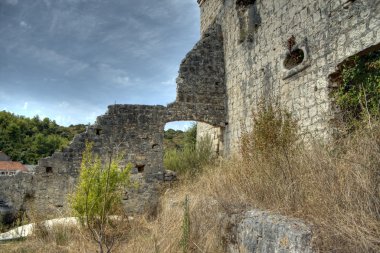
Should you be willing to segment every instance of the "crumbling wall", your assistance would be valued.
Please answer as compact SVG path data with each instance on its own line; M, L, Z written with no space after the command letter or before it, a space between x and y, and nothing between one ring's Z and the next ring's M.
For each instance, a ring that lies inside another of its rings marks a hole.
M113 105L108 107L107 114L98 117L95 125L88 127L86 132L76 136L68 147L61 151L55 153L50 157L40 160L38 164L33 182L33 188L35 189L34 200L34 206L45 213L53 213L59 210L63 210L67 209L67 194L73 190L76 184L79 174L82 153L85 147L85 142L92 142L95 153L106 159L117 154L122 156L124 165L132 163L137 173L142 174L148 178L154 178L158 173L163 171L162 159L163 139L163 129L167 111L164 106L126 105Z
M200 14L201 19L200 24L201 22L201 27L200 31L202 36L206 30L214 23L218 15L223 7L223 1L225 0L197 0L198 4L203 7L199 10L201 11L201 16Z
M9 214L13 214L17 215L17 212L26 208L24 204L33 193L32 184L33 175L28 173L18 173L13 176L6 176L0 177L0 226L2 221L2 217Z
M130 189L124 198L124 202L127 210L140 212L149 207L149 203L153 203L157 196L155 181L163 181L171 179L173 175L165 173L163 166L163 149L164 127L168 121L189 120L204 122L214 126L221 126L225 120L225 99L223 39L220 26L215 24L209 28L200 41L186 57L181 64L177 81L177 97L176 101L167 106L129 105L110 105L106 114L98 117L95 124L87 128L86 132L76 136L67 148L56 152L50 157L41 159L36 169L32 184L34 191L32 205L35 210L54 216L57 212L61 213L67 210L67 195L74 190L79 174L82 153L85 147L86 142L92 142L94 151L106 160L112 155L118 154L123 157L123 164L132 163L134 167L132 177L139 181L141 188L137 190Z
M214 23L205 31L200 40L186 56L180 65L179 74L176 80L177 84L177 94L176 101L168 106L169 111L176 110L180 114L174 115L177 120L194 120L208 123L217 126L224 123L225 115L225 95L226 91L224 82L225 72L224 65L223 38L221 28L218 24Z
M333 73L336 66L346 58L366 48L380 43L380 2L368 0L345 1L318 1L310 0L294 1L280 0L276 1L234 0L201 0L201 23L202 38L188 54L181 64L177 81L177 99L167 106L123 105L109 106L107 113L99 117L95 125L89 126L86 132L76 136L69 147L57 152L50 157L40 160L35 175L31 181L35 208L44 213L67 208L67 195L75 186L79 173L82 152L86 141L93 141L95 151L105 157L117 152L124 155L124 163L132 162L135 171L146 183L167 178L162 164L163 154L163 135L165 122L182 120L191 120L206 123L217 128L204 127L200 124L199 135L211 134L216 143L223 143L223 153L228 156L239 149L239 138L243 127L250 129L252 111L261 100L272 101L276 99L299 119L302 132L316 134L322 138L329 138L329 122L332 118L328 76ZM302 52L301 60L290 64L294 52ZM0 188L2 194L10 192ZM150 201L148 196L144 196L145 201Z
M202 15L201 19L202 31L207 29L209 16L216 17L216 22L222 26L224 44L227 124L224 130L224 151L226 156L238 151L239 147L239 139L243 127L251 129L251 119L252 111L260 101L277 99L282 106L287 108L299 121L301 131L305 134L312 134L323 139L330 138L330 120L334 117L329 96L329 74L333 73L336 66L346 58L364 49L380 43L380 15L380 5L379 1L363 0L349 1L345 0L329 1L315 1L311 0L293 1L282 0L270 1L204 0L200 6ZM290 55L289 48L289 40L293 35L296 41L290 51L300 49L303 53L302 61L298 65L288 68L284 64Z

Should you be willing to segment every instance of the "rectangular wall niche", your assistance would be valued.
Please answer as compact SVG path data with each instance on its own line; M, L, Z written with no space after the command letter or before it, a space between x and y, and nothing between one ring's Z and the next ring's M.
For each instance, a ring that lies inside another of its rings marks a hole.
M260 25L261 21L257 8L256 0L236 0L236 9L239 22L239 43L241 43L245 41L252 42L254 33L258 26Z

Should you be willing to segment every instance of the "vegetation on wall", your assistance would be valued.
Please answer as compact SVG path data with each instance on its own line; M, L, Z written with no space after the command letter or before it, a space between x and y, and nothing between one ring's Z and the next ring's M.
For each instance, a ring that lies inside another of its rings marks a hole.
M0 111L0 150L7 154L13 161L20 161L26 164L36 164L39 159L45 157L50 156L54 151L67 145L71 141L75 134L85 131L85 125L72 125L68 127L59 126L55 121L48 118L41 119L37 116L30 118L15 115L5 111Z
M352 129L356 124L362 120L370 120L374 118L379 118L380 106L380 49L371 53L361 56L355 56L349 59L343 64L341 69L340 84L337 90L334 94L337 103L343 115L344 123L348 124L348 127Z

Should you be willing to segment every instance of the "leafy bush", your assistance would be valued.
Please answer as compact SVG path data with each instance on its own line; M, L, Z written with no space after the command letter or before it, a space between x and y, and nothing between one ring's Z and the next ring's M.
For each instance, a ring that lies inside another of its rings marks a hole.
M82 223L91 233L94 240L98 243L100 252L104 252L105 248L109 253L120 235L121 237L124 232L117 229L117 225L124 221L120 220L123 216L121 205L122 195L126 186L130 185L130 179L129 177L132 166L129 165L120 170L121 157L114 158L111 156L108 162L102 162L100 157L92 154L92 144L87 142L85 151L83 152L79 182L75 192L70 199L72 208L75 215L81 219ZM112 215L120 215L117 217L112 217Z
M195 147L192 143L188 143L184 148L180 150L174 149L165 150L164 159L164 168L171 170L178 172L183 175L193 177L201 172L203 167L213 161L213 156L211 140L209 136L207 136L199 141Z
M351 58L343 64L341 75L341 84L335 94L336 102L342 111L345 121L351 127L364 119L369 120L374 117L379 118L380 106L380 50L361 56L356 56Z

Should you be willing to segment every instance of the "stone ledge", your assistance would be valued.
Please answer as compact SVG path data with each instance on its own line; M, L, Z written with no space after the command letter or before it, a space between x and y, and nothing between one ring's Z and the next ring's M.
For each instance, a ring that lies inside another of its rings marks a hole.
M232 216L230 223L232 226L229 242L227 244L227 252L232 253L260 253L274 252L309 253L313 253L312 244L312 227L299 219L291 218L266 211L252 210L239 215Z

